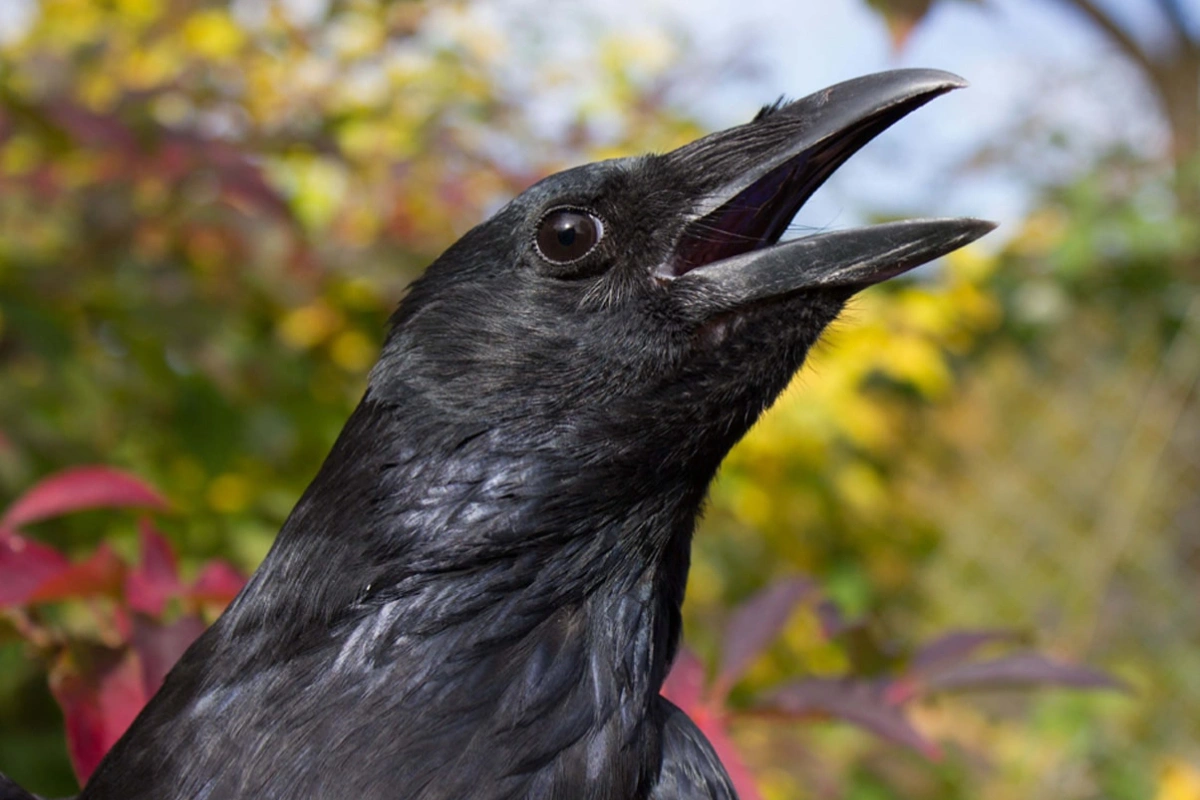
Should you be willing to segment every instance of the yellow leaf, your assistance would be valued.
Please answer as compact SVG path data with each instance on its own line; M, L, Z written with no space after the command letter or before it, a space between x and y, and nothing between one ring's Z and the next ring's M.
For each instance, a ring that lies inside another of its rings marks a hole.
M18 175L24 174L40 164L42 159L42 150L37 140L32 136L24 134L15 134L3 146L0 157L0 165L6 173Z
M675 43L660 31L645 31L631 35L612 36L601 42L599 50L600 60L605 69L613 73L621 73L631 70L653 74L662 73L677 57Z
M709 606L717 603L720 599L723 584L722 573L710 562L702 558L698 558L691 567L688 578L687 595L689 603L694 603L699 607Z
M953 326L956 309L951 308L943 295L936 295L922 288L906 288L897 295L897 306L905 324L914 327L923 333L936 336L943 334Z
M381 307L383 300L375 283L365 278L357 277L348 280L340 286L339 296L345 305L352 308L369 310Z
M112 75L102 70L96 70L80 76L77 83L77 89L79 97L86 106L93 111L102 112L108 111L114 104L121 91L121 86L114 80Z
M130 53L124 66L124 78L129 89L144 89L154 87L167 82L178 74L183 65L183 60L177 47L172 47L162 43L153 46L138 48Z
M328 224L338 212L347 193L349 181L344 166L331 159L307 154L298 154L284 160L267 162L267 173L277 185L281 185L289 196L295 213L310 228L319 228Z
M913 336L901 336L893 340L886 355L886 359L881 365L886 372L898 380L910 382L926 396L936 397L941 395L950 388L953 379L942 355L938 348L926 339Z
M750 525L760 527L765 525L770 517L772 509L772 499L760 486L750 483L745 483L738 488L733 497L732 509L740 521Z
M1171 759L1165 763L1160 772L1155 800L1200 800L1200 768L1181 759Z
M1009 246L1016 254L1031 256L1042 255L1051 251L1060 243L1066 234L1068 226L1068 219L1060 209L1047 208L1031 214L1024 222L1019 232Z
M116 0L115 6L118 14L127 21L141 23L151 22L160 15L162 9L160 0Z
M39 37L49 50L65 53L102 35L108 23L98 4L93 2L79 2L79 0L54 0L46 3L41 15L43 27Z
M183 40L190 49L203 57L219 61L234 55L241 47L245 38L243 31L230 17L226 12L218 9L209 9L194 14L188 19L183 28Z
M805 788L795 775L783 769L760 769L755 772L758 787L765 800L796 800L796 798L806 797Z
M881 405L873 402L857 392L848 392L839 398L829 397L829 402L833 421L841 434L859 446L870 451L877 451L894 438L895 433L890 426L887 414Z
M375 359L376 349L374 342L362 332L357 330L347 330L338 335L332 342L330 351L333 361L348 372L361 372L369 368Z
M248 506L251 494L249 481L243 476L232 473L225 473L215 478L210 482L206 495L209 505L216 511L223 513L235 513L243 510Z
M835 483L838 493L843 500L861 512L869 513L878 511L886 507L888 498L882 481L877 472L865 463L855 461L845 465L835 476Z
M978 246L969 246L955 251L945 257L945 261L948 273L955 278L975 283L983 282L994 272L998 265L999 260L997 256L986 252Z
M295 309L288 313L278 325L278 335L288 345L298 350L309 349L326 340L342 325L342 318L336 311L320 300L309 305Z

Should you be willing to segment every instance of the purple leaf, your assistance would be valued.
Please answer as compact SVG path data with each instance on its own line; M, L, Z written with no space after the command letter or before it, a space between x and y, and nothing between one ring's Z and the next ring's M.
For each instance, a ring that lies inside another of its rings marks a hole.
M927 673L967 659L982 647L995 643L1017 643L1023 638L1019 632L1011 630L997 629L993 630L973 630L955 631L937 638L921 647L913 656L910 669L916 673Z
M765 705L760 706L757 710L778 713L795 718L832 718L852 723L881 737L912 748L932 759L940 758L939 748L914 728L901 707L888 702L885 698L885 687L877 682L853 678L809 678L782 686L770 695Z
M828 639L834 639L853 627L854 623L848 620L834 601L826 598L818 602L815 609L824 636Z
M114 115L98 114L64 100L58 100L44 106L43 121L49 124L78 144L91 148L115 151L135 151L139 144L137 136Z
M182 175L203 172L215 175L223 195L232 200L263 209L285 220L292 220L290 206L267 181L263 172L252 160L228 143L185 132L156 127L152 143L143 135L139 136L118 115L97 113L60 99L46 108L45 122L80 145L124 158L126 169L154 174L169 181L179 179Z
M133 622L132 645L141 660L144 691L147 697L152 696L161 686L166 675L186 650L205 629L205 624L198 616L188 615L166 625L140 614L135 614Z
M751 664L780 634L788 619L800 603L815 592L813 581L795 576L769 585L734 610L726 626L721 664L713 690L713 696L723 697Z
M919 680L919 685L924 693L944 691L965 691L1054 685L1077 688L1112 689L1125 690L1127 685L1103 672L1086 667L1052 660L1038 653L1022 653L987 661L956 665L938 671Z

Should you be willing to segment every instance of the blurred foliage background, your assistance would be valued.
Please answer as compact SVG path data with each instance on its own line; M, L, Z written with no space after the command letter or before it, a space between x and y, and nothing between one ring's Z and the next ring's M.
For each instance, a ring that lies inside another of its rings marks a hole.
M676 31L586 25L571 68L561 65L544 26L499 25L493 4L370 1L24 0L0 37L0 500L6 502L43 475L70 465L103 462L135 472L166 493L176 510L160 522L180 552L185 572L218 555L252 570L359 397L389 314L408 282L449 243L538 176L581 161L677 146L711 128L688 101L697 88L742 82L756 68L752 45L715 53ZM742 721L734 731L768 798L1200 799L1200 325L1200 44L1200 10L1169 0L1129 0L1161 18L1163 34L1147 38L1090 0L1058 0L1138 75L1141 98L1162 121L1162 148L1088 147L1033 116L958 165L953 180L969 183L982 165L1001 164L1022 177L1034 199L996 241L955 255L909 281L876 288L859 298L782 400L727 460L698 540L686 611L689 642L709 656L728 609L774 577L812 574L844 608L867 619L881 642L910 643L951 627L1020 627L1044 650L1113 671L1133 687L1131 696L1048 693L923 704L918 722L947 749L936 764L839 724L781 728ZM41 670L9 629L0 642L0 769L45 794L73 792L59 718ZM789 675L841 673L846 659L803 613L748 679L751 690ZM44 540L82 553L102 540L134 548L137 530L128 517L93 513L35 527ZM869 0L899 48L940 5L929 0ZM1067 153L1077 166L1065 175L1040 163ZM897 209L882 198L859 215ZM977 14L1008 0L981 0Z

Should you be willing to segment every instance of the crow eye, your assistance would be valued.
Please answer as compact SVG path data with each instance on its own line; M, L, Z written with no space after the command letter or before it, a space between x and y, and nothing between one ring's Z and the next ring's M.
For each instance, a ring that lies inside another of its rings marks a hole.
M538 250L545 259L553 263L564 264L581 259L593 249L603 236L603 225L599 218L583 210L571 208L559 208L551 211L543 217L538 226L535 239Z

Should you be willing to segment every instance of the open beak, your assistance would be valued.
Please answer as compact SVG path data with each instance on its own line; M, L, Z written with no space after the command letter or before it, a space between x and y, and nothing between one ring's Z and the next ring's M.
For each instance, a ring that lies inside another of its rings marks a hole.
M752 123L713 134L674 151L668 156L690 174L705 176L701 196L670 257L658 270L657 277L708 298L706 312L730 311L747 304L811 288L843 288L853 292L926 263L971 242L994 228L992 223L974 219L942 219L907 221L814 235L777 245L799 208L840 165L883 130L933 98L967 84L960 77L936 70L894 70L845 82L791 103L764 110Z

